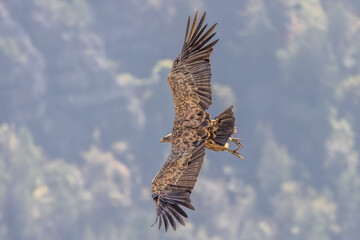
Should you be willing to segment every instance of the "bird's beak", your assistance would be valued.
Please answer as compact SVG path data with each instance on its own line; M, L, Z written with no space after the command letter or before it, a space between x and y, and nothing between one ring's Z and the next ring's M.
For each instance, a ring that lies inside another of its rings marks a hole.
M162 138L161 137L160 142L164 142L164 138Z

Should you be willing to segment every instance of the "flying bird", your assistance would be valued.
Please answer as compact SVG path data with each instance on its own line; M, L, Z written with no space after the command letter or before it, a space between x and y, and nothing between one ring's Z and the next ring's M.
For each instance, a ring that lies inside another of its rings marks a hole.
M175 231L177 222L185 226L183 218L188 218L181 206L194 210L190 196L195 184L204 159L205 148L216 151L227 151L242 159L238 151L243 146L240 139L231 137L236 132L235 125L235 120L231 106L213 120L206 111L212 103L211 88L211 72L209 60L214 46L219 40L212 41L216 24L207 29L207 24L203 26L206 14L205 12L197 25L198 16L197 12L190 28L190 16L188 19L184 43L179 55L175 60L167 80L171 91L175 108L175 116L172 133L162 138L160 142L168 142L172 144L171 152L165 163L152 181L152 197L155 203L157 216L154 224L159 221L159 230L163 223L166 232L170 224ZM229 148L228 140L235 143L238 147L233 150Z

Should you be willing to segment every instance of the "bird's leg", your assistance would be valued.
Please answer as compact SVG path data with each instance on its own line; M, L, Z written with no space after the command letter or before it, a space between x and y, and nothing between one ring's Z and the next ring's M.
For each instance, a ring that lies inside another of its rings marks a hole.
M238 146L239 149L244 147L245 146L241 143L242 139L238 138L234 138L230 137L229 140L233 142L234 144Z
M227 151L231 153L237 157L241 159L245 159L240 155L239 150L241 148L233 149L227 148Z
M241 159L242 159L244 158L240 155L239 150L245 146L241 143L241 139L239 138L234 138L230 137L229 140L234 143L234 144L238 146L237 147L236 149L230 149L227 145L227 151L228 151L234 155Z

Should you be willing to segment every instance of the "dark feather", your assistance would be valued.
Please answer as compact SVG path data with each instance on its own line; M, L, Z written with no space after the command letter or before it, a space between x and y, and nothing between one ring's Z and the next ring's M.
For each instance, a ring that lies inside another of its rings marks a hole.
M184 45L187 39L189 29L190 21L190 15L188 18L186 32L184 42Z
M163 213L162 212L162 216L164 223L165 231L169 230L168 229L168 222L167 215Z
M165 208L166 215L170 223L174 230L176 230L176 225L173 217L172 217L173 215L169 212L171 212L169 208L171 205L167 206L167 208Z
M191 30L189 35L188 40L189 41L193 35L194 30L198 17L198 11L197 11L194 18Z

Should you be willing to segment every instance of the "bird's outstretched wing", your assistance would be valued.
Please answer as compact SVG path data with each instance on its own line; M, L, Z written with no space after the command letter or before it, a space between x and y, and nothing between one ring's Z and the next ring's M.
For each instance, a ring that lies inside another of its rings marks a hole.
M172 150L167 160L159 172L152 181L152 196L156 205L157 216L156 221L159 221L159 230L163 223L167 232L169 224L176 230L176 219L180 224L184 225L183 217L187 217L186 213L182 210L181 206L194 210L194 208L191 204L190 194L197 180L198 175L201 168L205 152L205 141L207 138L207 132L206 128L210 123L210 115L205 111L212 102L210 81L211 75L209 60L213 47L218 40L210 42L215 33L212 32L217 24L206 30L207 25L202 26L205 19L206 13L205 12L196 27L198 12L196 14L190 30L190 16L188 20L186 34L183 47L179 55L174 62L171 72L168 78L168 83L171 90L175 107L175 118L172 133Z
M175 107L175 112L181 112L200 105L205 111L212 102L210 81L211 75L211 70L209 60L214 46L218 40L210 42L210 41L216 33L212 33L217 24L215 24L206 31L207 25L202 26L205 19L206 13L204 13L197 26L196 25L198 13L196 13L195 18L192 24L191 30L189 29L190 23L190 16L188 20L186 33L184 43L181 52L174 62L168 79L168 83L171 90Z
M152 183L152 197L155 202L157 215L155 224L159 220L159 230L163 222L166 232L170 223L174 230L176 230L176 219L180 224L185 225L183 218L188 216L179 205L195 210L191 203L190 194L196 182L204 158L205 150L204 143L207 136L202 137L194 132L187 132L188 135L197 134L193 136L190 136L198 139L198 144L193 144L190 150L184 150L173 147L170 155L160 171L155 177Z

